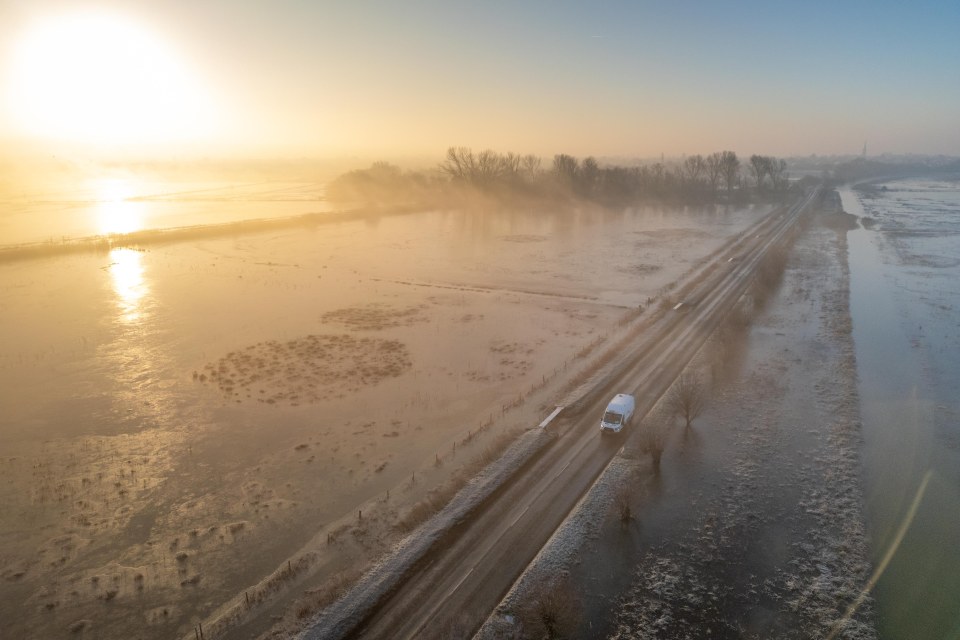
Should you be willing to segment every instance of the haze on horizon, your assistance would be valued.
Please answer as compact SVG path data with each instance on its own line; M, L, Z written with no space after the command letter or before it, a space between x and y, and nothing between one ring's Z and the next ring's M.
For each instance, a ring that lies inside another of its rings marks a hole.
M584 3L475 4L436 2L309 3L283 0L269 4L172 0L144 3L35 1L0 5L0 141L8 158L32 154L137 157L227 157L440 156L450 144L530 153L644 157L701 153L722 149L782 155L857 153L866 140L873 153L960 154L960 38L960 5L947 0L915 3L617 2L598 7Z

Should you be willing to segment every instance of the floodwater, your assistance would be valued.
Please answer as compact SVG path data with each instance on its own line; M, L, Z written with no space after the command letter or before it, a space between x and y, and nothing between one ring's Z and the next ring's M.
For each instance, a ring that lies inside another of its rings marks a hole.
M64 240L110 234L123 234L138 231L224 223L250 219L277 218L330 211L331 206L325 199L325 186L319 182L267 181L245 182L217 180L192 181L161 179L125 173L104 174L95 177L61 180L47 179L41 182L15 188L7 187L0 192L0 246Z
M960 334L960 182L956 176L946 179L909 179L878 183L868 191L843 190L844 210L867 219L865 227L849 233L849 257L851 273L851 309L859 379L865 449L864 459L868 525L874 566L882 570L875 591L881 637L891 639L957 638L960 631Z
M416 470L416 489L438 481L487 445L481 437L450 454L450 447L485 420L497 429L533 424L543 418L533 401L511 413L504 406L556 379L581 350L766 212L768 207L553 213L423 211L135 248L126 247L18 261L0 266L0 618L0 635L105 638L193 636L191 626L274 570L321 531L356 513L356 505L393 492L390 504L402 500ZM239 199L192 201L203 213L199 221L245 218L243 211L273 211L273 203ZM98 232L99 205L70 205L71 228L45 225L71 238ZM120 197L116 232L160 226L147 216L128 226L131 207L155 205ZM374 554L378 533L355 544ZM4 243L37 241L3 232ZM32 212L49 222L57 216L41 207ZM335 552L344 555L352 537L345 535ZM316 207L323 203L303 201L289 207ZM374 526L365 506L363 526Z
M678 424L666 448L659 476L650 471L647 456L638 454L620 462L637 465L606 486L610 492L626 488L637 495L633 521L626 525L619 521L610 496L591 492L600 514L584 521L575 553L554 545L557 555L568 554L571 574L583 598L584 615L576 637L648 638L677 637L782 638L824 637L859 593L870 574L862 523L859 459L853 452L859 441L855 372L848 329L843 234L833 213L824 212L816 216L794 244L782 284L755 317L748 333L729 332L709 342L689 367L710 381L711 393L705 409L688 431ZM869 605L858 610L842 634L844 638L874 638Z

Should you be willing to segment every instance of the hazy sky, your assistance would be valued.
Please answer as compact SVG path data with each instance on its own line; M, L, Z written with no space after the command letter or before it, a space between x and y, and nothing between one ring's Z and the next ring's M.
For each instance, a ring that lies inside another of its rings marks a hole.
M644 156L704 153L729 147L741 153L804 154L858 153L865 140L871 152L960 153L960 2L713 2L460 2L173 0L100 3L0 0L0 138L4 143L164 154L375 155L437 155L453 144L522 152ZM99 20L118 27L89 26Z

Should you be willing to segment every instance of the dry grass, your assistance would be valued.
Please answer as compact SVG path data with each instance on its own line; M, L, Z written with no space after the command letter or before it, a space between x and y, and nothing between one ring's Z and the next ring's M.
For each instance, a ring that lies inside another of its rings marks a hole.
M500 433L487 447L468 462L445 484L430 491L427 496L412 506L398 521L395 526L401 532L408 533L424 522L445 507L456 494L475 476L484 468L500 457L504 451L516 438L520 434L516 429Z
M355 568L338 573L331 577L320 586L306 591L305 597L298 601L294 608L296 617L301 620L306 619L335 601L345 595L362 574L360 570Z

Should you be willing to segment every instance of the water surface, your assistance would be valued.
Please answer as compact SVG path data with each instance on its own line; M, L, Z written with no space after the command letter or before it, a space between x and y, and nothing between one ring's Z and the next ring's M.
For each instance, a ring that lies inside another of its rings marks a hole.
M875 589L881 637L894 639L955 638L960 631L960 424L960 218L960 182L954 179L908 179L876 184L874 189L842 192L845 210L861 217L867 226L850 233L851 307L859 375L865 450L864 457L868 520L875 566L882 567L885 556L891 555Z

